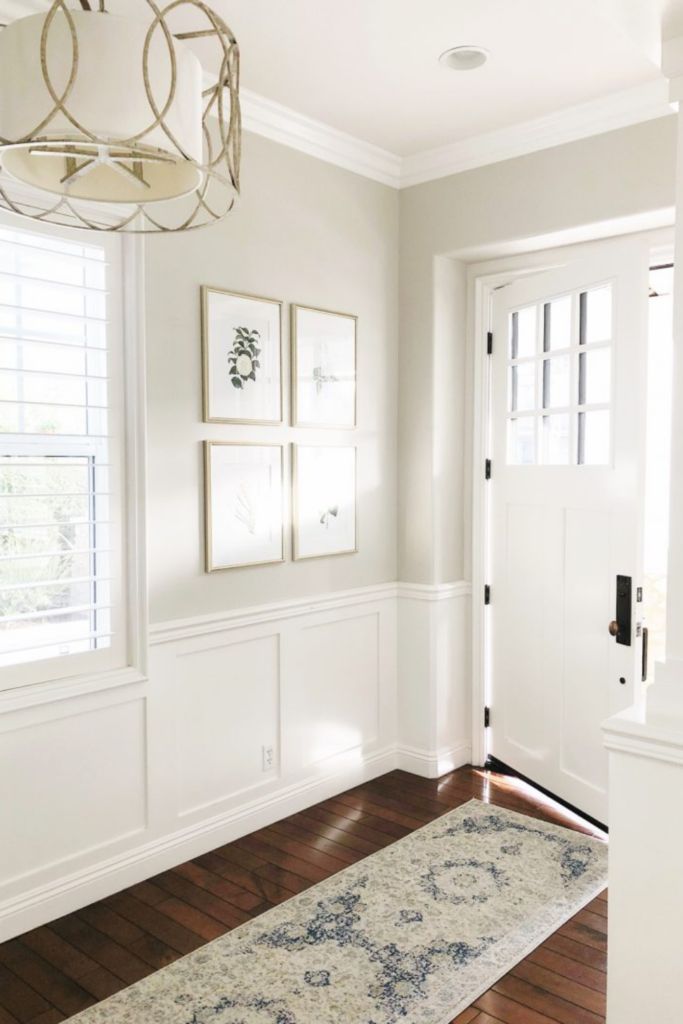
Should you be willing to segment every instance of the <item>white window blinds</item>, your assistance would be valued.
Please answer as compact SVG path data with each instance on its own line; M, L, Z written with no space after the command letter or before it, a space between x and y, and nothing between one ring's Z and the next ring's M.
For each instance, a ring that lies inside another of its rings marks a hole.
M113 636L112 480L116 479L111 463L108 311L110 295L107 249L54 235L13 230L0 225L0 667L109 648Z

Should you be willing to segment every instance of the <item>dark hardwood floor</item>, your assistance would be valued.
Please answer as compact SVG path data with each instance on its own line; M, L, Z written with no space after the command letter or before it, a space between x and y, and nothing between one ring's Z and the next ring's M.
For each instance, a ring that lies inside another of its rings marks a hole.
M43 927L0 945L0 1024L57 1024L358 860L378 850L473 797L593 834L601 834L519 781L477 769L463 768L439 780L425 780L398 770L206 854ZM460 1024L601 1024L605 1018L607 902L604 892L455 1019Z

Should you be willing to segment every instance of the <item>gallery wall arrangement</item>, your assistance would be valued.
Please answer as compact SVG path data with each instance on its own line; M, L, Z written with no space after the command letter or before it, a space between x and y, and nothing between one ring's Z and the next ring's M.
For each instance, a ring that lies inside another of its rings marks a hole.
M246 441L204 441L205 519L205 567L207 572L286 561L285 530L287 511L285 479L285 443L260 440L257 428L284 428L283 341L283 301L202 286L201 291L204 423L254 426L256 432ZM294 304L291 308L291 426L316 430L354 430L357 426L356 386L357 316ZM357 445L316 443L290 445L292 559L297 561L357 552Z

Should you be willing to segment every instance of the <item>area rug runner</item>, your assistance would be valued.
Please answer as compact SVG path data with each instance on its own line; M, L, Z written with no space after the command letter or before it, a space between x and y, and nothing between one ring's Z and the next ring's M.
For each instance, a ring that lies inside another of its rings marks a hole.
M446 1024L606 886L607 848L604 843L569 830L473 800L460 807L73 1018L70 1024L396 1024Z

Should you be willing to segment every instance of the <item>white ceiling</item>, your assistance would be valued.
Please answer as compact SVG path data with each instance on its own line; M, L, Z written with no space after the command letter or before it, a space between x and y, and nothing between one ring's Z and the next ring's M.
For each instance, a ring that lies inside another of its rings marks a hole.
M356 156L339 157L347 143L334 129L368 145L361 160L395 161L397 166L415 165L414 180L425 180L446 171L515 154L533 136L533 149L574 137L636 121L641 116L656 116L662 112L660 97L665 95L658 57L662 21L683 33L683 0L358 0L207 0L224 16L240 43L248 127L297 146L297 137L333 128L322 141L298 147L365 173ZM459 44L478 44L491 51L487 65L469 73L448 71L437 63L441 51ZM50 0L0 0L0 23L47 8ZM431 152L445 149L458 154L447 163L418 174L417 168ZM110 11L147 14L146 0L105 0ZM208 40L193 44L208 70L216 70L214 45ZM383 181L399 172L385 166L366 171ZM553 137L556 119L564 113L571 130ZM287 119L294 128L284 135L282 126ZM181 19L198 9L186 7ZM332 143L335 155L325 153Z
M599 15L596 0L350 0L216 0L240 42L243 62L243 84L250 90L389 151L404 156L525 121L657 79L661 73L630 36ZM439 54L448 47L472 42L490 49L490 60L483 68L467 73L447 71L436 62Z

